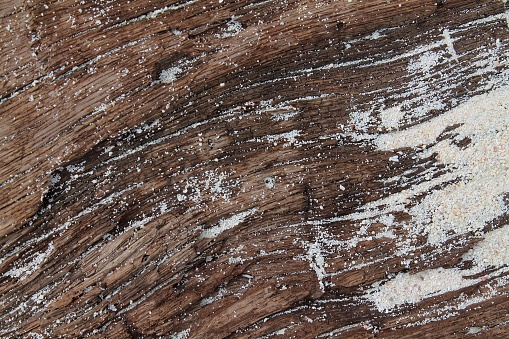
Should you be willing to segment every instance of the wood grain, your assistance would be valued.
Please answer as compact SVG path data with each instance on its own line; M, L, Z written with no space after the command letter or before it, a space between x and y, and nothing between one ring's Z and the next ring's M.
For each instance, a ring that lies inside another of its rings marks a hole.
M4 337L326 338L505 337L508 332L508 263L487 266L472 276L476 262L466 258L487 242L488 235L508 224L507 170L486 181L499 192L489 204L500 207L488 220L466 232L464 224L432 233L432 220L418 225L416 211L435 195L474 180L432 151L444 142L466 151L483 143L473 137L459 139L469 122L443 126L443 132L429 143L390 149L381 147L381 136L425 127L475 98L509 87L509 11L505 1L452 0L294 1L165 1L10 1L0 4L0 222L0 335ZM450 290L436 289L416 300L405 300L412 286L393 291L405 301L384 309L373 297L403 279L435 277L443 271L442 281L464 275ZM386 202L408 194L409 198L392 207ZM505 145L492 145L500 148L500 161L507 160Z

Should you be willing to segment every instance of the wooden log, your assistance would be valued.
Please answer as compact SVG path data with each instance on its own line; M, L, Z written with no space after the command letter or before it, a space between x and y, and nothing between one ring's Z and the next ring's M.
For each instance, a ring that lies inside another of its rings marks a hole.
M237 338L506 337L508 332L509 198L509 10L505 0L246 1L240 0L45 2L12 0L1 4L0 181L0 337Z

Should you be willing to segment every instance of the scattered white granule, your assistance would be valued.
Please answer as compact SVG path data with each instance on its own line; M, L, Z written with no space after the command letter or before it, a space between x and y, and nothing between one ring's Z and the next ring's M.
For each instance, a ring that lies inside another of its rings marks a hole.
M220 220L218 225L209 228L203 231L200 238L214 238L216 237L225 231L233 228L237 226L243 222L249 216L255 213L259 208L254 208L249 210L239 213L228 218Z

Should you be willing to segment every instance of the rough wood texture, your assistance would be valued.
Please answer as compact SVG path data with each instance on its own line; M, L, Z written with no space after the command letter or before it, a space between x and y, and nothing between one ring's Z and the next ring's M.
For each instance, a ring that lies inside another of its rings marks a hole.
M239 0L29 1L11 0L0 4L1 85L0 102L0 334L4 337L215 338L414 337L506 337L509 330L508 267L506 243L508 216L507 117L497 115L499 130L489 129L474 119L490 115L474 113L465 119L475 97L509 114L504 90L509 84L509 13L504 0L249 1ZM420 142L416 136L440 127L440 133ZM481 253L499 245L486 264L479 261ZM466 199L447 207L452 197Z

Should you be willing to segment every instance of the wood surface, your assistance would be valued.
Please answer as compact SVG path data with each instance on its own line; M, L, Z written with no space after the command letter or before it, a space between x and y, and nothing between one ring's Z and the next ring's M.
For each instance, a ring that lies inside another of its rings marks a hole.
M476 275L467 276L474 264L465 258L491 231L502 230L509 218L506 207L470 230L464 225L435 232L412 213L435 192L466 184L458 177L445 177L455 170L430 150L444 140L455 140L457 125L444 125L441 135L426 144L384 149L376 145L379 136L420 127L477 97L509 85L509 4L500 0L352 0L264 1L226 0L38 1L4 0L0 4L0 334L4 338L101 338L421 338L507 337L509 332L508 264L486 266ZM495 196L507 206L507 166L498 175L485 180L503 193ZM376 298L391 284L395 286L385 308ZM397 285L420 274L427 287ZM402 117L395 124L380 113L395 107ZM391 199L417 188L395 208L385 204ZM479 140L465 138L455 145L467 150ZM431 291L409 300L408 287ZM463 274L449 289L433 287L433 278L442 285Z

